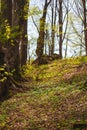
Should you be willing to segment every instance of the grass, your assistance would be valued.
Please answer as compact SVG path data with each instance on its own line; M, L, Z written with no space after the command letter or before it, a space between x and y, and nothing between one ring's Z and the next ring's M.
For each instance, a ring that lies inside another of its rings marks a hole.
M86 88L85 83L87 80L87 57L77 57L79 58L66 59L52 62L51 64L44 65L37 67L39 66L32 66L28 65L23 68L23 70L25 70L23 74L23 77L27 79L27 81L22 83L26 91L18 93L17 93L10 98L10 99L6 100L0 104L0 129L3 130L3 129L8 130L38 130L71 130L73 126L74 123L78 122L83 123L87 123L87 86Z

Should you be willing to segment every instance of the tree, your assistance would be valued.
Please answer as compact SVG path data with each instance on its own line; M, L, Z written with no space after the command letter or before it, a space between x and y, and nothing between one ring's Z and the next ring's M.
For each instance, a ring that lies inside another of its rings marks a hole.
M86 0L82 0L83 8L83 18L84 30L85 43L85 50L87 56L87 12L86 3L87 5Z
M6 90L5 87L6 89L9 85L9 82L11 86L15 86L13 85L19 86L15 81L20 75L20 65L24 65L26 63L27 55L27 22L28 6L28 2L27 0L22 1L12 0L4 0L2 1L1 2L1 10L0 15L1 19L0 32L1 36L0 37L0 55L3 61L4 61L0 66L1 69L2 67L4 71L3 74L6 71L6 76L2 77L2 75L0 75L1 76L0 87L1 87L0 92L1 92L0 94L2 95L2 89ZM6 70L4 68L5 67L4 64L6 64ZM5 50L5 52L3 52L3 47ZM10 75L8 75L12 73L13 75L14 76ZM21 51L19 51L20 49L21 47ZM4 79L5 77L5 81Z
M47 9L48 6L51 2L51 0L47 1L49 0L45 0L45 3L42 16L40 19L39 33L39 36L37 40L37 47L36 52L38 59L38 64L41 64L42 60L43 53L44 47L44 36L45 36L44 32L46 19Z
M54 48L55 44L54 46L55 40L55 31L56 21L56 17L57 13L56 15L57 4L57 0L55 1L53 0L51 9L52 13L52 20L51 24L52 28L51 37L52 35L52 41L51 50L51 54L52 56L54 52Z
M75 14L76 14L77 16L80 19L80 22L81 22L81 28L82 28L82 32L81 33L82 33L80 37L81 40L81 43L80 43L80 48L82 48L82 47L85 48L85 53L87 55L87 6L86 6L86 0L79 0L79 2L76 1L73 2L75 3L75 9L72 10L74 11ZM84 40L83 37L82 37L83 35L82 35L84 33ZM84 41L84 43L82 41ZM77 9L75 10L75 9ZM75 27L76 27L76 26Z
M12 10L13 8L12 13L12 23L13 27L19 27L18 34L19 32L19 37L15 40L18 41L19 48L18 46L19 50L19 58L20 64L19 62L20 66L21 66L25 64L26 64L27 56L27 42L28 44L27 35L27 24L28 10L28 4L29 6L28 0L24 0L20 1L22 0L16 1L18 0L13 0L13 6Z
M19 40L20 46L20 64L21 66L25 64L26 64L27 56L27 42L28 44L27 35L27 25L28 11L28 7L29 3L28 2L30 1L26 0L21 0L23 1L20 0L18 2L17 0L18 7L19 17L18 15L19 19L19 23L20 37L20 42Z
M62 6L63 0L59 0L58 2L59 6L59 50L60 58L62 58L62 46L63 38L62 40L63 36L63 23L62 18L63 20L63 15Z
M12 11L11 13L12 7L12 0L9 0L9 3L8 0L1 0L1 11L2 17L1 21L4 22L6 20L8 20L9 25L11 26L12 22L11 23L12 15ZM7 13L8 12L10 13Z

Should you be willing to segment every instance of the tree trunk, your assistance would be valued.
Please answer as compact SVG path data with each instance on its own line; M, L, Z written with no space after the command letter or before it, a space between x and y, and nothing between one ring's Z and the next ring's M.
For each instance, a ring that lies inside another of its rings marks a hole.
M48 5L50 4L51 0L49 0L49 2L46 1L48 0L45 0L45 6L44 4L43 14L41 18L40 19L40 23L39 36L37 40L37 47L36 52L38 59L38 64L41 64L42 60L43 53L44 47L44 38L45 36L44 31L46 18L47 10Z
M54 46L55 42L55 32L56 20L56 14L57 4L57 0L54 2L53 0L52 11L52 40L51 51L51 55L55 54L54 53L54 48L55 44Z
M26 64L27 56L27 42L28 44L27 35L27 21L24 21L22 25L20 30L22 30L22 33L20 39L20 64L21 66Z
M20 64L21 66L26 64L27 56L27 45L28 41L27 34L27 17L26 19L28 12L28 0L21 0L23 1L19 0L18 3L18 7L19 17L19 21L20 35L20 41L19 39L20 47Z
M87 55L87 15L86 17L87 13L86 4L86 0L82 0L83 6L83 16L84 16L83 20L84 24L84 31L85 43L85 47L86 57Z
M11 12L12 8L12 0L7 1L9 0L1 0L1 9L2 19L0 19L4 22L6 19L11 27L12 24L12 10Z
M6 76L4 76L5 68L4 63L5 65L5 52L1 46L0 47L0 99L1 97L6 95L8 90L7 80L3 78Z
M52 24L51 22L52 26L51 24L52 28L51 26L52 30L51 35L52 36L52 40L51 51L51 55L53 55L54 51L54 35L55 37L54 29L54 25L55 27L54 22L54 2L53 0L53 4L52 7L53 5L52 10Z
M62 9L62 0L59 0L59 54L61 59L62 57L62 45L63 39L62 41L63 33L63 24L62 20L63 16Z

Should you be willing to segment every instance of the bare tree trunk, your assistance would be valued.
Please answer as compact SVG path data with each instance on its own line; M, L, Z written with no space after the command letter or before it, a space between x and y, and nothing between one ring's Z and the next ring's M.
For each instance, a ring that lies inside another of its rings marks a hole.
M28 41L27 34L27 21L28 7L28 0L21 0L23 1L20 0L18 1L17 2L18 6L19 20L19 24L20 36L19 40L20 39L19 41L20 45L20 64L22 67L22 65L26 64L27 56L27 45ZM26 11L23 9L26 8Z
M26 0L21 0L23 1L19 0L20 1L16 0L12 0L12 6L13 4L12 8L13 6L12 11L12 26L14 27L18 26L19 27L19 31L18 29L20 35L18 37L16 40L17 41L19 46L18 45L19 57L19 63L21 67L23 65L26 64L27 56L27 42L28 44L27 35L27 18L25 18L28 13L28 1ZM26 11L24 10L26 7Z
M20 30L22 30L22 34L20 38L20 64L21 66L26 64L27 58L27 45L28 41L27 36L27 21L24 21Z
M63 24L62 20L63 16L62 7L62 2L64 1L60 0L59 1L59 54L61 59L62 57L62 45L63 39L62 41L63 33Z
M83 6L84 20L83 18L84 22L83 20L84 24L84 30L85 42L85 51L87 56L87 13L86 4L86 0L82 0Z
M52 21L51 26L52 30L51 34L52 38L51 49L51 56L54 52L54 0L53 0L52 5L52 10L51 8L52 14Z
M66 42L65 53L65 59L67 57L67 53L68 47L68 36L67 34Z
M19 20L18 11L18 7L17 0L12 0L12 27L20 26L19 25Z

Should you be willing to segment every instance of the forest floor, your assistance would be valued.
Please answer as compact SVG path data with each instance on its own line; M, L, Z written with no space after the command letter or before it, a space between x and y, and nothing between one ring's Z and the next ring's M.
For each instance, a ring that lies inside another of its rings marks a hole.
M54 61L52 63L45 65L38 66L32 65L28 65L24 67L23 66L24 74L23 72L23 77L25 80L21 82L21 83L23 87L21 90L18 90L14 91L10 90L9 95L14 95L9 98L9 99L5 100L2 102L0 102L0 130L73 130L73 126L76 124L87 124L87 57L79 57L75 58L67 59L62 60ZM87 130L87 128L83 129L78 129L81 130Z

